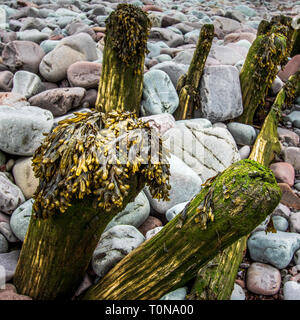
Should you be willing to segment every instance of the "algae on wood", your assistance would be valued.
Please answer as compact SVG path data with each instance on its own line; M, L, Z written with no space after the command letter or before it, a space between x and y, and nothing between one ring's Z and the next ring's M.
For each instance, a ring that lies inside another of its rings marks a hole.
M279 66L285 62L288 52L288 47L287 34L288 30L285 26L279 25L274 25L269 33L258 36L255 40L250 48L244 64L240 73L240 80L242 93L243 107L243 114L236 119L235 121L253 125L253 120L255 112L259 106L263 106L266 93L271 86L276 76Z
M144 62L145 56L147 49L147 39L150 28L150 21L147 16L147 14L137 7L129 4L119 4L116 11L112 12L106 22L106 27L105 44L103 58L103 65L96 104L96 109L103 112L108 112L114 110L123 111L127 110L139 113L143 84Z
M124 258L95 285L84 294L83 299L89 300L114 299L126 299L130 300L139 299L158 299L166 293L184 285L195 276L198 270L218 254L240 238L246 235L268 215L274 210L280 199L281 193L272 172L254 161L243 160L234 164L213 179L207 182L203 189L189 203L183 211L173 219L155 236L141 245Z
M195 109L200 107L200 103L199 90L200 82L208 55L210 51L211 46L214 35L214 26L211 24L205 24L201 29L196 49L194 53L193 58L189 67L188 73L184 75L179 79L176 90L179 96L179 105L177 109L174 114L176 120L190 119L193 117L193 113Z
M231 294L238 270L240 264L243 258L243 254L247 243L247 237L244 236L219 254L198 271L196 280L188 297L189 300L228 300Z
M164 158L167 154L163 154L156 149L162 142L158 136L157 145L144 143L154 132L148 125L137 119L135 115L138 111L142 87L143 66L149 23L147 16L137 7L121 3L108 19L103 68L97 103L97 110L86 113L77 113L75 118L63 120L48 136L36 152L33 159L35 173L41 182L34 196L33 213L25 240L23 244L14 279L18 292L30 296L34 299L66 299L71 297L81 281L90 261L101 234L110 220L119 212L141 191L145 183L150 183L152 196L167 200L169 167ZM160 161L155 163L149 158L154 153Z
M72 202L72 206L63 214L57 214L45 219L35 218L31 218L28 230L23 244L16 271L13 281L19 293L26 295L38 300L70 299L78 287L83 278L85 272L88 267L91 257L100 237L106 226L110 221L120 210L116 209L108 213L103 210L93 208L92 203L94 199L90 196L81 200L76 200ZM125 203L133 199L138 190L138 181L135 177L132 181L131 187L137 190L127 198Z
M168 190L169 166L166 162L167 153L161 154L162 139L157 135L157 144L146 143L149 135L154 133L149 126L136 118L129 112L102 114L96 111L79 114L74 118L63 120L47 137L41 146L37 149L33 158L34 171L40 182L34 196L33 212L28 231L23 244L14 279L18 292L36 299L70 298L79 284L88 266L101 234L110 220L128 204L142 189L146 182L153 197L168 200ZM157 156L157 162L152 161L151 155Z
M280 91L277 96L271 109L264 122L261 130L256 140L249 158L254 159L267 167L274 158L274 153L279 153L281 150L277 131L278 123L280 119L282 110L286 107L292 104L297 96L300 95L300 70L297 73L289 78L285 85Z
M247 241L247 235L226 249L198 271L197 278L188 299L205 300L225 300L229 299L231 294L238 269L243 257L243 253L246 249ZM300 70L294 76L290 77L288 81L278 94L272 108L267 117L257 138L250 154L249 159L254 160L267 167L273 159L275 153L280 153L280 147L277 130L278 122L280 118L282 109L288 106L294 101L296 96L300 94Z

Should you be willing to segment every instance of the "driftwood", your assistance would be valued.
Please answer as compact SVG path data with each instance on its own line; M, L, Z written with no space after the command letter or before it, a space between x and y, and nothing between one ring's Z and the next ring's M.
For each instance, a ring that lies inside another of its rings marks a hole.
M274 210L279 201L281 193L272 172L254 161L243 160L236 163L214 178L207 182L201 191L186 207L183 211L172 220L155 236L138 247L123 259L93 287L87 291L83 298L93 300L110 299L114 300L125 299L131 300L138 299L157 299L168 292L184 285L195 276L198 270L228 246L247 234Z
M193 117L193 113L195 109L200 107L200 100L199 93L200 81L202 76L205 65L211 46L214 35L214 26L211 24L207 24L202 27L195 52L194 53L193 58L189 67L188 73L182 76L179 80L176 89L179 96L179 105L177 109L174 114L175 120L190 119Z
M243 257L243 253L246 249L247 237L244 237L226 249L202 268L199 271L189 299L206 300L225 300L229 299L231 294L238 269ZM280 118L282 109L290 105L300 93L300 70L293 76L292 76L278 94L271 110L266 119L252 149L249 159L254 160L268 167L274 157L274 153L279 153L281 150L279 142L277 130L278 122Z

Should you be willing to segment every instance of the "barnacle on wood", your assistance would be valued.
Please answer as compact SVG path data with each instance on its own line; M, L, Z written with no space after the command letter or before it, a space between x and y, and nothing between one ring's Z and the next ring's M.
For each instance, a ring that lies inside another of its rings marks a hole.
M117 52L119 59L128 64L134 63L136 59L140 59L144 55L147 50L147 40L151 26L151 22L144 11L137 7L129 4L119 4L116 10L110 14L106 21L106 38L111 40L113 48Z
M155 143L151 143L152 135L159 133L149 127L149 125L136 118L134 113L127 112L119 113L115 111L105 114L92 109L89 113L75 113L76 117L60 121L57 127L48 135L43 143L35 152L33 159L33 168L35 176L39 178L40 183L34 195L35 201L33 207L36 216L45 218L54 213L59 211L63 213L71 204L72 199L81 199L87 195L94 194L95 198L94 205L109 211L115 206L122 207L124 198L128 195L131 177L138 172L149 186L150 191L153 197L160 199L168 200L169 180L169 165L167 161L168 151L162 148L162 141L159 135L155 137ZM155 161L152 159L155 154Z

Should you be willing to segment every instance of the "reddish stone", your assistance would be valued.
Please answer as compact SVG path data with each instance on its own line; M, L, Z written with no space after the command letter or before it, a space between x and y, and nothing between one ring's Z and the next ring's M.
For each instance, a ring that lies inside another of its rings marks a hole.
M279 162L271 164L270 169L273 171L276 178L278 182L286 183L290 186L292 186L294 185L295 175L295 171L292 165L286 162Z
M105 37L105 34L101 32L97 32L95 35L95 39L93 39L97 42L101 40L101 39Z
M88 274L86 274L85 273L84 278L78 288L76 292L75 293L75 297L78 297L80 295L90 287L93 283Z
M300 54L297 54L299 55L294 56L278 74L279 78L283 81L286 82L290 76L294 75L300 68Z
M236 285L237 284L243 288L244 290L246 286L245 287L245 282L243 280L237 279L235 281Z
M45 90L44 91L52 89L54 89L58 88L58 85L56 83L48 82L43 82L44 88Z
M59 84L59 88L67 88L71 87L70 83L69 82L67 79L63 79Z
M181 22L180 20L173 17L172 16L164 15L161 22L161 26L164 28L168 27Z
M2 54L3 64L9 67L10 70L14 72L19 70L23 70L31 72L37 74L39 71L39 66L42 59L45 55L44 50L37 44L31 41L21 41L15 40L17 41L12 41L5 45L4 50L3 48Z
M280 140L289 144L291 144L294 146L298 146L300 142L300 139L298 135L294 132L290 130L284 128L278 127L277 131L279 136L279 138Z
M235 32L238 33L251 33L255 35L257 34L257 30L251 27L247 26L242 26L242 27L236 30Z
M178 55L178 53L183 51L182 49L174 48L163 48L160 50L160 54L167 54L171 56L172 58L176 56L177 53Z
M278 184L280 188L282 193L282 197L280 201L283 204L290 208L294 208L295 209L300 210L300 199L293 191L290 186L286 183L280 183Z
M147 66L150 70L151 68L152 67L157 64L158 64L158 61L155 59L151 59L151 60L147 62Z
M0 30L0 38L1 42L6 43L8 43L17 39L17 37L16 32L3 30Z
M144 122L148 123L151 128L153 128L157 129L160 133L162 135L170 129L175 127L176 125L176 123L174 118L171 114L165 113L161 113L163 114L159 114L142 117L140 119Z
M21 6L28 7L38 8L38 5L35 4L29 1L19 0L17 2L17 4Z
M82 87L86 89L97 88L99 83L99 79L101 75L102 68L102 64L93 62L84 61L80 61L73 64L68 68L67 73L68 80L72 87Z
M279 271L275 268L269 265L261 263L255 263L257 262L251 264L250 268L247 271L247 289L252 292L257 294L268 295L274 295L279 291L281 282L281 276Z
M214 36L221 40L224 39L225 33L220 28L215 26L214 31Z
M6 283L4 289L0 289L0 300L31 300L33 299L28 296L22 295L17 294L17 291L14 285L9 283Z
M149 216L146 220L138 229L141 233L145 236L148 231L154 229L154 228L162 226L162 222L157 218L152 216Z
M8 290L3 290L5 291L0 292L0 301L3 300L31 300L33 299L28 296L22 295L17 294L12 291Z
M224 40L224 44L232 43L237 42L241 40L246 40L250 42L252 44L256 37L255 34L247 32L243 32L241 33L231 33L225 36Z
M163 12L164 11L160 8L154 5L146 5L141 9L146 12L151 11Z
M9 283L7 283L6 282L5 287L6 288L0 289L0 293L4 291L11 291L15 293L17 293L17 289L16 288L13 284Z
M41 108L46 109L52 112L54 116L58 116L66 114L70 109L76 108L82 106L82 101L86 92L85 88L75 87L73 88L60 88L44 91L30 98L29 101L32 106L37 106Z

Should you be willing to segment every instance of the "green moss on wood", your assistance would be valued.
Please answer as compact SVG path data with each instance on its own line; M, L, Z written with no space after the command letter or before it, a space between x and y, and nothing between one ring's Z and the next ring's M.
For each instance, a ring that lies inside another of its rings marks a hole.
M250 48L247 57L240 74L240 80L242 92L243 106L244 110L242 115L236 119L237 121L248 124L252 124L255 112L259 106L264 105L265 95L272 84L276 76L278 69L276 68L285 61L287 53L287 41L285 36L281 33L282 31L281 27L275 31L273 30L271 34L258 36Z
M111 219L118 213L120 209L115 207L108 213L102 209L98 208L95 209L92 204L94 200L94 196L88 196L81 200L72 200L72 206L68 208L64 214L58 214L51 216L47 219L40 219L32 215L28 230L21 251L13 281L19 293L29 296L37 300L70 299L74 294L80 284L87 269L94 250L99 240L101 234ZM131 180L130 187L130 191L124 200L124 206L136 196L143 186L144 182L135 177Z
M34 159L34 171L41 180L34 197L33 213L18 263L14 281L19 293L28 295L35 299L61 299L70 298L80 283L89 263L100 236L110 220L119 212L139 193L147 182L153 197L167 200L168 188L169 165L166 160L167 150L162 154L160 149L162 142L158 134L156 144L150 143L154 133L149 126L136 119L132 114L112 112L106 115L93 111L86 113L80 113L74 118L62 121L46 139L42 145L36 152Z
M199 270L198 274L189 299L204 300L226 300L230 298L237 272L243 256L243 252L246 248L246 243L247 237L244 237L233 244L218 255L206 265ZM257 161L265 166L269 166L274 157L274 153L280 153L280 146L277 131L278 122L280 118L282 109L291 104L299 93L300 87L300 71L291 77L279 93L271 110L267 117L252 149L249 159ZM272 225L268 225L268 230L273 232Z
M230 298L233 288L234 283L239 266L242 260L247 241L247 237L242 237L242 238L224 250L198 271L196 280L191 292L186 299L193 300L227 300Z
M242 237L246 235L272 212L279 202L281 193L273 174L270 170L260 165L256 161L244 160L234 164L205 185L200 193L187 205L185 209L165 226L155 237L145 242L127 256L119 263L102 279L84 295L83 299L157 299L168 292L184 285L197 274L198 269L211 260L220 252ZM210 218L210 208L212 209L213 219Z

